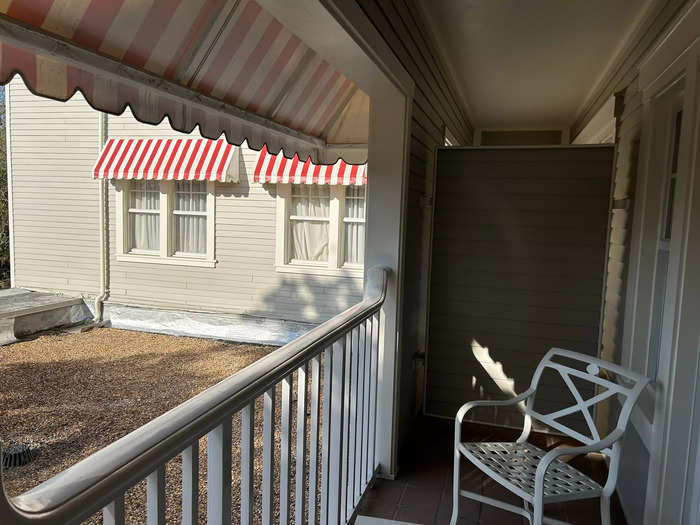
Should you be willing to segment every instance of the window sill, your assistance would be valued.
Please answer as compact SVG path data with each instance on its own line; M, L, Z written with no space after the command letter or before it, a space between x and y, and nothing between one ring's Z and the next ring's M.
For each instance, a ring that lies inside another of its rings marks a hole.
M144 263L159 264L194 267L203 267L212 268L216 266L217 260L177 257L165 257L145 255L135 254L122 254L116 256L117 261L122 262Z
M346 266L341 268L330 268L326 266L297 264L288 264L286 265L276 265L275 269L279 273L308 274L306 275L323 275L350 278L362 278L364 275L364 268L361 266L356 266L350 267Z

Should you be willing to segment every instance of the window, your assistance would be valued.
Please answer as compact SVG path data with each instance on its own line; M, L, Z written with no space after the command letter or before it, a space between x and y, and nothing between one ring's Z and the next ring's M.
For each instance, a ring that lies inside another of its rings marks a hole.
M349 186L345 188L344 225L344 263L349 264L363 265L364 260L365 220L365 196L364 187Z
M207 194L205 182L177 181L175 185L175 198L173 212L175 243L175 255L207 255Z
M133 183L129 193L128 228L130 252L158 252L160 244L160 218L160 198L159 183L155 181L138 181Z
M668 278L671 249L672 224L676 183L678 172L678 163L682 118L682 110L678 107L674 112L669 145L669 157L663 202L661 227L657 245L655 278L654 279L652 303L652 313L648 356L647 363L647 375L655 381L658 375L663 320Z
M289 234L290 242L289 257L291 261L319 263L326 263L328 259L329 226L330 218L329 208L330 204L330 192L328 186L312 185L292 185L291 209L289 219Z
M119 243L117 256L118 260L199 266L214 266L214 182L200 181L141 181L118 181L117 186L118 207L123 211L118 216L117 226Z
M277 214L277 265L278 271L336 273L358 274L362 272L364 260L365 228L365 188L361 186L302 184L277 184L278 201Z

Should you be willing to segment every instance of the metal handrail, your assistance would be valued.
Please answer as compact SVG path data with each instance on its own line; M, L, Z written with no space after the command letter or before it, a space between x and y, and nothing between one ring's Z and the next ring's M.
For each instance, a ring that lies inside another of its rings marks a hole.
M108 503L218 425L227 417L241 409L261 394L273 387L302 364L317 355L366 319L378 312L385 299L389 271L383 267L368 270L363 300L303 335L151 421L30 490L13 498L8 498L3 487L0 491L0 522L8 525L78 523L98 511ZM2 472L0 467L0 485L2 482Z

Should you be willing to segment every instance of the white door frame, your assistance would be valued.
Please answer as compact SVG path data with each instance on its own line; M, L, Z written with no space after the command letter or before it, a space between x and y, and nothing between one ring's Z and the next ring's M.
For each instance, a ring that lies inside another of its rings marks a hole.
M340 0L297 0L290 2L275 0L257 0L260 4L328 62L350 79L370 97L370 118L369 127L365 268L382 265L391 270L386 297L381 312L377 414L377 434L376 451L381 476L394 477L397 469L398 409L398 375L400 370L404 234L411 113L414 83L381 36L356 2Z
M698 443L698 408L700 393L699 359L700 345L700 324L696 313L700 310L700 221L700 61L700 2L696 0L641 65L639 79L643 100L643 117L640 155L639 190L631 245L629 287L627 301L630 323L626 324L625 352L638 367L647 363L652 295L657 242L661 224L663 191L659 191L663 171L658 163L668 134L665 111L670 110L668 91L682 84L683 119L680 137L679 171L673 217L668 277L662 325L654 416L649 445L650 461L644 515L644 525L691 523L697 508L692 502L699 470L695 465Z

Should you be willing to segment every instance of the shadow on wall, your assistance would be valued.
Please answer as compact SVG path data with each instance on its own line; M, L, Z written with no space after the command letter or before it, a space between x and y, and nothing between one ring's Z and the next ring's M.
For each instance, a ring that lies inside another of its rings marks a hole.
M342 312L362 300L363 292L363 280L356 278L325 276L306 274L280 274L279 284L268 291L263 297L261 308L249 310L250 315L270 316L272 311L278 318L286 320L318 323L323 322Z

